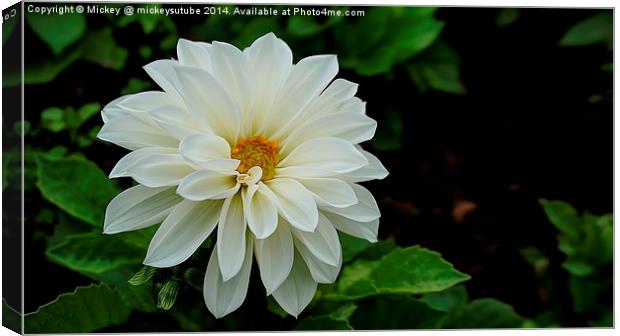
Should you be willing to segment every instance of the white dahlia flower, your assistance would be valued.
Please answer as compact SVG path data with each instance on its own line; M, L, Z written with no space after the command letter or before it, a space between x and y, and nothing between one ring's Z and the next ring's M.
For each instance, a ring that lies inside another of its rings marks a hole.
M204 298L208 309L219 318L237 309L246 297L253 256L257 262L264 288L290 314L296 316L309 304L319 283L334 283L343 262L337 230L376 242L380 213L371 192L356 183L385 177L388 173L377 158L356 145L373 137L377 122L365 115L365 103L355 96L357 84L341 79L333 80L339 70L335 55L318 55L305 58L294 64L291 49L270 32L242 51L229 44L220 42L207 43L178 40L178 60L159 60L144 66L145 70L162 89L125 96L111 102L101 111L105 123L97 137L133 151L121 159L112 170L110 177L132 177L138 184L120 194L109 203L105 214L104 233L110 234L138 229L161 223L148 248L144 264L161 268L175 266L188 259L217 227L217 240L205 273Z

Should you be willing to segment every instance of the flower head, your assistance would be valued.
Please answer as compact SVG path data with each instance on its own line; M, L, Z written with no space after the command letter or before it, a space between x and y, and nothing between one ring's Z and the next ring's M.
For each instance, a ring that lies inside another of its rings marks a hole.
M270 32L242 51L227 43L205 43L180 40L177 47L178 60L158 60L145 66L145 70L164 91L151 91L121 97L108 104L102 112L104 123L98 137L130 150L113 168L110 177L131 177L139 184L119 194L106 209L104 233L130 231L161 223L149 246L144 263L156 267L172 267L188 259L217 228L217 241L206 270L204 296L207 307L218 318L241 306L247 291L252 260L256 259L264 287L288 313L297 316L312 299L318 283L334 283L343 262L337 230L372 241L376 241L380 212L370 191L355 183L386 177L388 173L376 157L357 145L373 137L377 122L365 115L365 103L355 96L357 84L341 79L333 80L338 71L337 58L332 55L310 56L293 65L291 49Z

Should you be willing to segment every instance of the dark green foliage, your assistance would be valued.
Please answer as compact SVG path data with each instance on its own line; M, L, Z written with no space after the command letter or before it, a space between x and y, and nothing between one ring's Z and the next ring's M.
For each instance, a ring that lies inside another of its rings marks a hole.
M130 311L123 301L118 291L105 284L93 285L85 287L79 287L73 292L60 295L57 299L41 307L36 312L25 314L25 333L88 333L107 326L125 322L129 316Z
M415 246L406 248L398 248L376 261L358 260L343 270L335 286L334 292L325 295L325 299L332 300L353 300L381 294L419 294L440 291L463 281L468 280L468 276L456 270L437 253L419 247Z
M26 16L26 21L33 30L51 49L56 54L60 54L69 46L81 38L86 32L86 18L84 13L72 13L60 15L59 14L47 15L41 15L37 13L31 13Z
M613 42L613 19L611 11L605 10L596 15L592 16L581 21L576 24L567 31L560 41L560 45L565 46L584 46L599 43L605 43L611 50Z
M37 159L37 172L38 178L37 185L42 195L51 202L75 217L98 228L102 229L104 215L107 204L118 192L116 188L100 169L92 162L80 158L53 159L40 154Z

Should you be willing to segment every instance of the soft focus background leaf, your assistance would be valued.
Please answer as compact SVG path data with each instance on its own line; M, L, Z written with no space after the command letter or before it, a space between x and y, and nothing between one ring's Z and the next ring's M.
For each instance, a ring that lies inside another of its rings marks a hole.
M391 252L380 259L375 261L358 260L349 266L343 269L333 293L326 294L326 299L337 300L351 300L381 294L417 294L440 291L463 281L468 280L468 276L456 270L437 253L416 246L405 248L399 248Z
M478 299L469 303L464 309L448 319L443 326L446 328L461 328L465 329L478 328L515 328L520 327L524 319L516 313L512 307L495 299Z
M40 307L37 311L25 315L25 333L88 333L107 326L124 322L129 316L129 310L125 305L121 297L117 291L104 284L79 287L73 292L60 295L55 301Z
M123 68L128 57L128 51L117 44L113 36L113 32L111 28L105 28L99 31L92 31L87 34L83 46L83 58L107 68L115 70L120 70Z
M46 252L47 256L53 261L63 265L68 268L81 272L98 274L105 273L120 268L140 264L143 259L144 250L126 243L119 237L103 235L99 232L94 232L69 236L61 243L53 247Z
M440 292L424 294L421 298L420 301L425 303L430 307L436 310L446 312L454 311L461 308L467 303L468 299L468 293L463 285L458 285Z
M496 24L501 27L505 27L510 25L514 23L519 17L520 13L520 9L518 8L504 8L502 9L501 9L497 16L496 20Z
M297 330L353 330L353 329L349 322L352 314L356 311L357 307L354 303L347 303L333 310L331 313L324 315L311 316L304 319L294 328Z
M434 329L439 327L446 314L443 312L433 309L427 305L409 296L381 296L369 299L369 302L356 310L351 320L352 325L359 330L364 330L381 329L385 330L398 329Z
M387 72L396 64L405 60L423 51L438 37L443 27L443 23L434 18L435 8L426 7L422 8L396 8L383 7L369 9L365 16L359 19L355 24L343 26L335 30L335 38L344 46L343 50L352 54L342 56L341 63L343 67L353 69L361 75L371 76Z
M62 53L62 51L82 37L86 31L86 21L85 14L81 13L68 13L61 15L57 14L43 15L36 13L31 13L25 16L28 24L32 29L51 49L57 55Z
M460 78L460 60L457 54L452 48L442 41L438 41L413 61L407 68L409 74L420 90L425 91L430 89L457 94L464 94L466 90Z
M560 41L560 45L565 46L583 46L598 43L605 43L611 49L613 43L612 40L613 35L612 26L613 19L610 11L603 11L598 14L590 17L579 22L567 31Z
M343 260L345 263L353 259L360 253L368 248L372 243L371 243L364 239L357 238L341 232L338 232L342 248Z
M96 227L102 228L105 209L110 200L118 193L117 189L102 171L93 163L87 160L74 158L66 159L51 159L45 156L39 156L37 160L37 166L38 177L37 186L44 197L71 215Z

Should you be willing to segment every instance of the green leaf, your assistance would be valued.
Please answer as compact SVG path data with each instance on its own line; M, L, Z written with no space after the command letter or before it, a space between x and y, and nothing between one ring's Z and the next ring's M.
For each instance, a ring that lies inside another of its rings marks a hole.
M33 64L26 64L24 70L24 84L28 85L48 83L57 77L61 72L74 62L79 59L81 53L80 49L76 48L68 53L52 57L47 57L43 60ZM3 75L3 86L14 86L21 83L21 75L18 71L14 73L9 73L5 78Z
M158 297L157 307L165 310L169 310L173 306L176 301L179 289L179 285L177 281L170 279L164 284L159 292Z
M518 8L505 8L501 9L496 19L496 24L500 27L504 27L508 26L512 24L519 18L520 14L520 9Z
M55 14L49 15L43 15L36 13L27 13L26 20L28 24L37 35L50 47L54 54L59 55L64 50L83 36L86 31L86 19L84 13L66 13L62 15Z
M281 317L282 318L286 318L289 314L283 309L280 306L271 295L267 297L267 309L271 312Z
M138 50L140 55L144 58L146 59L150 58L153 53L153 49L150 46L146 45L141 45Z
M521 326L524 320L521 316L517 314L511 306L498 300L487 298L473 300L462 310L458 313L450 316L444 323L443 328L475 329L482 328L516 328Z
M569 272L575 276L586 276L592 274L594 270L592 266L584 262L576 261L567 261L562 264L562 267L569 271Z
M129 54L127 50L117 44L112 32L112 29L108 27L98 31L89 32L85 39L82 47L83 51L83 58L87 60L113 70L121 70L125 64Z
M92 229L91 225L78 220L63 212L55 212L50 210L53 216L57 217L52 236L46 236L47 240L47 247L48 249L56 246L62 243L70 236L78 234L90 232ZM54 219L45 221L49 223L53 222ZM39 215L43 215L43 211L41 211Z
M596 216L586 212L583 216L584 222L584 238L581 245L582 258L587 259L591 264L598 266L613 263L613 215L609 214L600 216Z
M278 34L279 30L278 28L277 17L258 17L253 19L249 22L243 26L243 29L236 38L234 42L235 45L240 48L244 48L248 46L259 37L267 33L272 32Z
M613 278L599 279L594 280L590 277L569 277L569 289L572 298L574 311L579 312L584 312L595 311L607 305L603 301L608 299L611 303L611 298L602 298L601 293L608 289L610 294L613 283Z
M468 294L464 285L459 285L440 292L424 294L420 300L430 307L438 311L449 312L457 310L465 306L468 300Z
M613 63L606 63L601 66L601 71L609 73L613 73Z
M130 279L128 281L131 285L138 286L142 285L149 281L156 274L158 270L157 268L146 265L145 265Z
M49 158L41 154L37 158L37 174L38 178L37 185L42 195L48 200L71 215L92 225L98 229L102 228L105 209L110 200L117 195L117 190L112 183L94 162L83 159L73 158Z
M359 74L365 76L372 76L390 71L393 66L420 53L432 44L443 28L443 22L435 19L434 14L437 8L423 7L394 8L386 7L379 7L368 10L365 16L359 19L355 24L345 25L340 25L334 30L336 39L344 50L350 50L350 54L343 57L342 64L343 68L352 68Z
M302 320L295 328L295 330L354 330L349 323L349 319L358 307L352 303L348 303L341 306L328 315L310 316Z
M317 23L313 17L299 16L293 16L289 18L287 26L287 31L293 35L302 37L309 36L319 33L323 30L323 25Z
M108 326L123 323L128 319L130 312L117 291L105 284L93 285L83 287L77 287L74 292L62 294L55 300L40 307L37 311L25 315L25 333L89 333Z
M66 125L64 119L64 110L60 108L56 107L49 107L41 112L41 123L42 127L51 131L55 133L59 132L65 129Z
M422 294L444 290L470 278L469 276L456 270L437 253L417 246L413 246L405 248L400 248L393 251L376 261L359 260L344 268L333 293L326 293L325 298L329 300L352 300L382 294Z
M175 47L178 40L178 37L176 33L170 33L160 41L159 47L163 50L171 50Z
M371 261L378 260L380 259L389 253L399 248L399 247L392 238L387 239L379 241L371 245L357 256L357 259L361 259Z
M310 36L315 35L323 31L341 21L345 17L341 16L332 16L328 18L325 22L321 24L317 22L315 18L306 16L293 16L288 19L287 26L287 32L295 36L302 37L306 37ZM334 8L332 9L336 10L339 8Z
M357 330L373 330L380 329L384 330L405 329L437 329L447 313L436 310L423 303L408 296L393 296L387 295L366 299L359 307L352 316L351 321L351 325Z
M431 47L418 57L417 56L407 68L410 76L423 93L429 88L434 90L457 94L464 94L466 90L460 78L460 60L456 52L449 46L441 41L437 41Z
M353 259L360 253L373 244L364 239L357 238L341 232L338 232L342 249L343 261L345 263Z
M543 207L545 212L551 223L571 240L577 240L579 237L579 231L582 223L577 211L571 206L568 203L560 201L551 201L540 199L539 201Z
M605 43L611 48L613 44L613 19L611 10L604 10L598 14L585 19L579 22L569 29L561 39L559 44L562 46L584 46L599 43Z
M92 117L100 112L102 108L101 104L96 102L92 102L81 106L77 112L79 117L79 122L77 125L73 125L76 129L80 127L84 122L88 120Z
M116 236L107 235L97 232L91 232L70 236L61 243L48 249L46 253L49 259L70 269L84 273L102 274L120 268L141 264L144 252L142 249L126 244Z
M154 312L158 310L156 304L154 287L152 283L146 283L140 286L133 286L127 281L135 274L137 265L131 265L133 266L113 270L105 273L100 274L81 272L85 275L94 280L107 283L114 286L117 289L125 304L132 309L148 312Z

